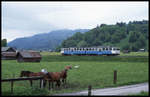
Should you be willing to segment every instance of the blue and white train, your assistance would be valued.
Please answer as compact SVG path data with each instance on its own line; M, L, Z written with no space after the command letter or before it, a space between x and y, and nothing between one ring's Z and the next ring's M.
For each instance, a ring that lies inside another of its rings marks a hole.
M61 48L61 54L64 55L109 55L107 56L112 55L119 55L120 53L120 49L117 47L104 46L101 46L97 47L84 47L80 48L74 47L65 48Z

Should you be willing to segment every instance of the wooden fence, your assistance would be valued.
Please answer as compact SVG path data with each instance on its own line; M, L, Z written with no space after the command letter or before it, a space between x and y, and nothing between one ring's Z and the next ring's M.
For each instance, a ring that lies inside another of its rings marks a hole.
M43 81L43 77L39 76L37 77L26 77L16 78L6 79L2 79L1 82L11 82L11 94L13 94L13 85L14 81L22 81L27 80L31 81L30 85L32 86L32 81L30 80L40 80L40 88L44 87L43 86L43 82L41 81Z

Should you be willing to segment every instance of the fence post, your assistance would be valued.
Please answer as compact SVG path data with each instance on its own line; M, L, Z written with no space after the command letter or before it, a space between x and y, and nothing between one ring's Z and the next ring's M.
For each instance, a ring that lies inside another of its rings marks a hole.
M49 85L49 91L50 89L50 81L48 81Z
M117 70L114 70L114 79L113 83L116 84L117 82Z
M41 78L40 80L40 89L41 87Z
M42 78L41 83L41 88L45 87L43 86L44 82L44 81Z
M88 96L91 96L91 92L92 86L90 84L88 87Z
M11 94L13 94L13 81L11 81Z
M11 94L13 94L13 81L11 81ZM14 79L15 75L15 74L12 75Z
M30 84L32 88L32 80L30 78Z

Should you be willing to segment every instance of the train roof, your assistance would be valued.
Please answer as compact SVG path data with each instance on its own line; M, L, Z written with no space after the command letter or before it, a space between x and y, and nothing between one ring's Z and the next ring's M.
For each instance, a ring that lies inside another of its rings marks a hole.
M107 46L95 46L91 47L67 47L70 48L119 48L119 47Z

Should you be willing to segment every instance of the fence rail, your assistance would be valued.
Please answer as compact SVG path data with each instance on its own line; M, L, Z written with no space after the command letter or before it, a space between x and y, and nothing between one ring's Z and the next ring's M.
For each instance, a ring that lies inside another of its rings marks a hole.
M25 77L17 78L5 79L0 80L3 82L16 81L29 80L36 80L43 79L43 77L39 76L37 77Z
M13 94L13 88L14 84L13 86L14 82L14 81L18 81L29 80L32 87L32 81L30 80L40 80L40 88L43 87L43 82L42 84L43 77L42 76L38 76L36 77L26 77L16 78L6 79L2 79L1 82L11 82L11 94Z

